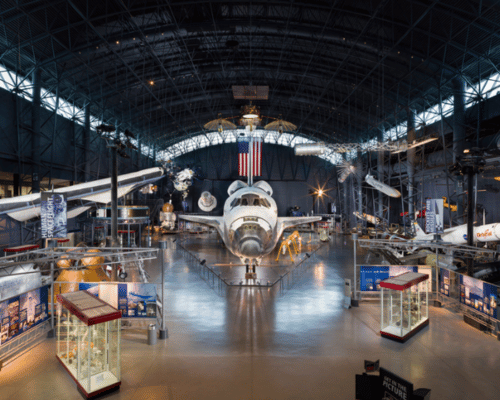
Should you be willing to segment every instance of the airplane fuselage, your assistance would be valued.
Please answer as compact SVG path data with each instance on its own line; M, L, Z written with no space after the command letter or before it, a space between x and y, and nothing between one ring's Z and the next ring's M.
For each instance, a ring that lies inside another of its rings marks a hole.
M481 242L500 241L500 223L493 223L485 225L473 227L473 242ZM447 229L441 234L441 238L444 242L448 242L456 244L467 244L467 225L465 224L459 226ZM417 240L432 240L434 236L433 234L427 234L424 236L414 238Z

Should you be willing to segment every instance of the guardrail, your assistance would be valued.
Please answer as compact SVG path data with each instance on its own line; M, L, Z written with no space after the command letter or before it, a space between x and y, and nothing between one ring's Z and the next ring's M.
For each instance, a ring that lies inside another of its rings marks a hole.
M306 256L282 275L272 282L258 279L248 281L244 279L240 279L229 281L225 279L208 265L205 260L201 259L178 242L178 246L182 249L183 253L190 265L196 269L201 278L207 282L211 288L215 290L219 295L224 296L229 288L238 287L251 287L266 288L277 287L280 294L284 294L288 290L295 284L309 266L309 261L315 259L316 253L320 246L306 254Z

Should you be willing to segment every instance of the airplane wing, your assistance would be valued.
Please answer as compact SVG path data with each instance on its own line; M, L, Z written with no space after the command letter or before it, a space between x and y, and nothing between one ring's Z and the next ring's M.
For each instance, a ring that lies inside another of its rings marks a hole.
M220 235L223 236L223 217L204 216L184 215L179 215L179 218L188 221L207 225L216 228Z
M277 226L278 232L278 238L282 234L285 229L294 226L299 225L316 222L321 220L322 218L323 217L316 216L314 217L278 217L278 222Z
M68 218L73 218L90 208L96 203L101 203L106 204L111 202L111 178L97 180L66 187L53 190L54 193L64 194L68 202L77 201L79 201L76 209L69 211L70 204L68 203ZM19 221L26 221L30 219L40 217L40 213L41 193L36 193L10 198L0 199L0 214L7 214L12 218ZM138 188L162 178L165 171L161 168L150 168L145 170L118 176L118 196L119 198Z

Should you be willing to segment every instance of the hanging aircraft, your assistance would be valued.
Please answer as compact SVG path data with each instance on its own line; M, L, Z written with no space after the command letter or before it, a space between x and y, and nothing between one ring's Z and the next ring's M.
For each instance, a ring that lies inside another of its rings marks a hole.
M272 197L273 191L270 185L263 180L251 185L238 180L230 185L228 189L229 196L224 205L222 217L181 215L179 217L184 220L208 225L216 228L228 249L235 255L240 258L241 262L247 266L247 272L255 272L255 267L259 265L263 257L271 252L275 247L284 230L292 226L320 221L322 217L279 217L276 203Z
M473 226L473 242L485 242L500 241L500 223L493 223L480 226ZM440 236L443 242L447 242L455 244L467 244L467 224L457 226L446 229L444 231ZM416 235L413 240L420 241L429 241L434 239L434 234L427 234L421 229L416 221L414 224Z
M375 179L372 175L368 174L367 174L365 178L366 183L385 194L389 196L394 198L398 198L401 197L401 193L397 190L388 185L381 182Z
M67 218L73 218L93 207L96 203L107 204L111 202L111 178L107 178L55 189L49 193L60 194L64 194L68 202L68 207ZM40 217L41 207L41 193L36 193L10 198L0 199L0 214L7 214L12 218L19 221L25 221L35 218ZM163 168L150 168L143 170L118 176L118 199L134 190L163 178L164 172Z

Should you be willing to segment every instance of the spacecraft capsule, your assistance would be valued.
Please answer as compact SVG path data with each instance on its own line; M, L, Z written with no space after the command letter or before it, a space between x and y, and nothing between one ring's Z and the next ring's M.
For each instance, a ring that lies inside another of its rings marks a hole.
M211 195L208 191L204 191L201 195L198 202L198 205L201 210L205 212L209 212L213 210L217 205L217 201L215 197Z

